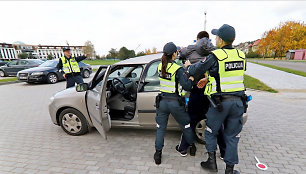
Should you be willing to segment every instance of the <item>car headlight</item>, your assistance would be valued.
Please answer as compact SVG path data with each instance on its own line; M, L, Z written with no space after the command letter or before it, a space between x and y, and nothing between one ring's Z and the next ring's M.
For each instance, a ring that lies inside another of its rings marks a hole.
M43 75L43 72L34 72L32 73L30 74L32 75Z

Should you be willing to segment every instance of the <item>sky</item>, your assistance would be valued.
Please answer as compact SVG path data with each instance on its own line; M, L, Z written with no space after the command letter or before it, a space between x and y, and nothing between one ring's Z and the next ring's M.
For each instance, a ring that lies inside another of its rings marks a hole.
M66 40L71 45L83 45L88 40L93 43L98 54L102 55L107 54L111 48L119 49L124 46L137 52L150 48L156 47L158 51L162 49L167 42L173 42L178 46L186 46L192 44L195 39L198 32L204 30L204 11L207 11L207 18L206 31L210 32L213 28L218 28L224 24L232 25L236 30L236 38L234 45L247 41L252 41L260 38L264 32L278 26L280 22L284 22L289 20L300 21L306 21L306 1L0 1L0 10L2 15L0 29L0 42L11 43L17 41L21 41L27 44L40 45L66 45ZM210 35L214 44L215 42L215 37Z

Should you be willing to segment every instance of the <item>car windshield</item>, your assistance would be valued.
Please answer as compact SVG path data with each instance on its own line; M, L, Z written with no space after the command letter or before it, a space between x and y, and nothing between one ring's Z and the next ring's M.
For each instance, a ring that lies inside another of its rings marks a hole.
M56 67L58 63L57 61L47 61L43 63L39 66L42 67Z
M42 64L43 62L44 61L38 60L31 60L36 64Z

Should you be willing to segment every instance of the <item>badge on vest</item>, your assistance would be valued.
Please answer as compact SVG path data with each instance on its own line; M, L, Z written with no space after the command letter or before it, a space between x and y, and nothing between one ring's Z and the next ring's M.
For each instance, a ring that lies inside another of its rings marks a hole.
M244 62L242 61L232 61L230 62L225 62L225 71L242 70L244 69Z
M166 77L164 78L162 76L161 71L158 72L159 76L159 77L164 79L171 80L171 73L166 72L165 75L166 73Z

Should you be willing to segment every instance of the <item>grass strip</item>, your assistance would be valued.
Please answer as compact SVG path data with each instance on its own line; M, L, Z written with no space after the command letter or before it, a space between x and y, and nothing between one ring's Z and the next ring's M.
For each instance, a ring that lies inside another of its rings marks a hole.
M0 79L0 83L3 83L17 81L18 80L17 77L14 77L10 78Z
M120 61L121 60L84 60L81 62L87 63L85 64L96 65L111 65Z
M277 93L279 92L274 89L273 89L265 84L259 80L250 76L246 75L244 77L244 83L246 88L249 88L263 91L267 91L273 93Z
M288 68L280 67L273 65L272 65L261 63L250 61L249 62L257 64L268 67L279 70L290 73L306 77L306 72L295 70L290 69Z

